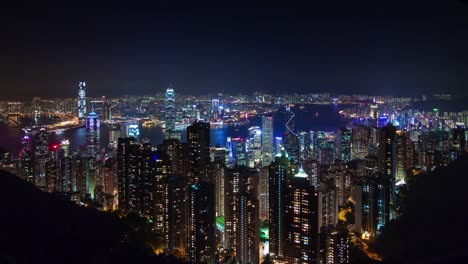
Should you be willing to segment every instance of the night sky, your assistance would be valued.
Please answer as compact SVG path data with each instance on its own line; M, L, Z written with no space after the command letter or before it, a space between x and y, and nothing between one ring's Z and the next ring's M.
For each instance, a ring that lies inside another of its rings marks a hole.
M162 91L172 82L179 93L230 93L258 91L288 91L401 95L415 96L422 93L446 92L461 96L468 87L468 2L460 0L421 1L417 0L393 1L321 1L329 4L311 5L297 5L293 8L266 8L250 4L226 6L170 6L152 3L136 6L132 0L125 4L48 7L44 4L4 7L0 11L0 99L28 99L34 96L49 97L75 97L77 93L77 82L84 79L88 85L88 94L92 96L111 96L151 94Z

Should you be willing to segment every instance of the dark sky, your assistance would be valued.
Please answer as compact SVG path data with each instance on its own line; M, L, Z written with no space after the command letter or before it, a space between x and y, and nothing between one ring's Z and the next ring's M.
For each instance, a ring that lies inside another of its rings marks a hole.
M293 8L283 8L284 4L269 8L252 5L236 6L195 6L154 4L158 1L135 5L130 0L125 4L62 6L47 7L43 3L33 6L2 7L0 11L0 98L63 97L76 97L77 81L87 80L89 96L119 96L125 94L151 94L165 89L169 83L175 83L176 92L187 93L269 91L304 91L406 95L414 96L421 93L444 92L461 95L468 86L468 2L459 0L393 0L389 1L320 1L328 4L297 5Z

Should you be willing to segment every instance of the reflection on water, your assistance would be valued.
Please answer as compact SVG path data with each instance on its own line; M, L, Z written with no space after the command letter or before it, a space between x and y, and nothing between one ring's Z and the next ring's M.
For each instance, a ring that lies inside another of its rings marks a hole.
M312 130L320 130L331 131L336 129L345 124L345 121L340 118L336 105L305 105L304 109L299 109L299 105L291 109L296 113L296 128L303 131ZM261 117L254 117L248 125L238 126L229 126L211 129L210 137L211 145L215 146L218 142L221 146L225 146L227 137L248 137L248 127L253 126L261 126ZM17 155L21 148L21 144L20 140L23 135L21 128L9 127L4 124L0 124L0 147L5 149ZM50 134L50 143L59 143L64 139L70 140L70 148L75 149L80 146L84 146L86 142L86 128L78 128L65 131L59 134ZM159 127L142 127L140 123L140 134L141 138L148 138L154 146L162 143L164 139L164 131ZM275 136L280 136L284 131L284 121L280 113L274 115L274 130ZM100 131L100 136L101 146L106 146L109 142L109 127L105 126L101 126ZM186 142L186 130L181 131L182 141Z

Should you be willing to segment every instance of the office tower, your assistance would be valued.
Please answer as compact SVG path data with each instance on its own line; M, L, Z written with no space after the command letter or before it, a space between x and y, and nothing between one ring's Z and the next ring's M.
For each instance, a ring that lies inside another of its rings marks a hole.
M321 212L319 220L319 226L328 226L330 225L335 226L338 222L338 218L337 216L339 211L338 204L336 197L336 191L334 179L330 178L325 178L320 184L318 190L319 208Z
M258 248L259 242L259 220L258 201L256 197L258 182L258 175L256 170L246 168L245 166L233 169L226 170L225 187L225 243L226 247L236 259L239 263L258 263L259 259L259 252Z
M247 148L248 152L248 167L252 168L256 166L260 165L262 152L262 147L261 138L262 132L260 128L261 127L255 126L249 128L249 136Z
M285 213L285 199L286 181L291 175L292 171L288 154L283 147L281 151L275 156L275 160L269 167L269 228L270 250L270 254L275 257L280 258L284 257L284 246L285 234L284 229L285 221L284 217Z
M20 163L20 174L21 178L33 184L34 185L36 181L35 180L35 176L34 169L35 165L34 160L34 153L32 147L32 141L30 136L29 135L25 135L21 140L22 146L23 146L19 155Z
M318 258L319 228L319 220L318 195L308 179L308 176L301 167L298 172L287 183L285 193L285 214L284 229L285 233L284 242L285 246L284 251L285 260L289 263L317 263Z
M283 138L281 137L276 137L275 140L275 155L281 152L281 150L283 147Z
M166 91L165 96L165 119L166 131L165 138L168 139L173 138L175 135L176 108L175 107L175 93L173 88L169 87Z
M351 159L351 137L352 133L350 129L349 129L345 127L340 129L340 137L339 135L340 141L340 153L341 157L340 157L343 162L349 162Z
M219 99L212 99L211 116L214 120L217 120L219 117L220 111L220 103Z
M197 122L190 125L187 129L187 140L189 151L189 170L192 176L192 180L207 180L207 166L210 160L210 153L209 149L210 145L210 123Z
M262 163L263 166L268 166L273 160L273 158L275 154L273 143L273 136L274 132L273 127L273 117L271 116L264 116L266 115L262 116L262 132L261 136L262 146L262 154L263 158Z
M288 153L290 158L294 160L295 162L299 161L299 138L297 132L296 134L295 125L295 115L290 108L289 104L286 108L285 115L286 122L285 125L285 132L283 133L284 147L287 152Z
M58 191L57 185L58 169L58 154L59 146L56 144L54 144L49 147L49 155L47 161L46 160L45 174L46 190L49 192L54 192Z
M79 82L78 84L79 88L78 95L78 118L80 119L84 119L86 115L87 112L86 107L86 83L84 82Z
M308 176L308 179L311 185L315 187L317 189L319 185L320 173L320 164L318 161L314 160L309 160L311 161L307 161L302 164L304 170Z
M168 180L167 195L167 199L168 205L166 206L167 210L167 226L165 240L165 250L167 254L175 256L183 260L187 260L188 238L187 234L188 228L188 210L187 187L187 178L180 175L171 175Z
M231 138L231 148L232 158L231 162L233 167L245 167L248 165L247 146L247 142L245 138L239 138Z
M44 190L46 185L45 178L46 163L48 158L48 139L49 133L42 128L36 136L36 147L34 153L35 170L34 168L35 176L36 186Z
M407 156L407 143L406 145L407 138L404 132L400 130L398 130L397 132L396 130L395 151L395 166L395 185L398 185L405 184L407 170L408 168L406 164L407 160L406 158Z
M59 187L59 191L66 192L72 192L72 182L73 172L72 159L69 155L69 146L70 142L67 140L62 140L61 144L60 145L60 163L59 184L58 182Z
M464 154L464 153L466 150L466 144L465 129L461 127L457 127L451 130L451 144L452 148L456 150L459 154L460 155Z
M299 157L301 161L305 161L313 159L312 146L312 131L306 132L303 131L298 134L299 136Z
M259 169L259 185L258 189L259 211L259 218L262 220L268 220L269 212L269 171L268 167L264 167Z
M369 133L369 127L361 125L357 125L352 128L352 137L351 158L352 160L359 159L363 159L368 155Z
M96 178L99 173L98 162L100 146L100 123L98 115L93 110L88 116L86 120L86 154L87 160L86 167L86 192L92 196L90 197L94 197L94 189L96 185Z
M228 168L232 167L229 154L230 153L230 149L221 147L218 143L215 147L211 148L210 149L210 161L213 162L220 163L222 164Z
M189 231L188 240L188 255L190 263L206 263L211 264L215 263L215 253L216 249L215 244L216 239L215 236L215 197L214 184L206 181L199 181L189 186L189 208L188 227Z

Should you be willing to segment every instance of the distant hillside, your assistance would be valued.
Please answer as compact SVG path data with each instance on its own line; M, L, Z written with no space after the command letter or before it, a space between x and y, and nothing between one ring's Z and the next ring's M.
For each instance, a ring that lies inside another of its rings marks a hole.
M431 174L420 176L412 187L407 198L407 211L405 215L387 227L376 243L377 248L383 255L385 262L392 263L465 263L468 258L467 240L468 236L467 222L468 188L468 160L465 156L446 168L442 168Z
M84 208L47 193L41 191L32 185L11 174L0 171L0 263L7 263L158 263L177 263L177 260L152 256L151 250L145 246L134 232L117 217L111 214L98 211L94 209Z

